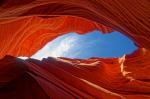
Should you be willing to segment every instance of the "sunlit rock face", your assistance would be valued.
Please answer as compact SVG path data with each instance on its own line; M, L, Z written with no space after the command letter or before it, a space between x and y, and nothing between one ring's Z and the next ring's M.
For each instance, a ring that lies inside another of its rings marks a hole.
M2 0L0 3L0 52L0 62L0 98L5 99L10 99L14 98L19 99L49 99L50 97L55 99L62 98L86 98L93 99L91 98L110 99L150 99L150 78L149 74L150 62L150 51L149 53L150 45L150 23L149 25L150 9L149 7L150 3L148 0L115 0L111 1L105 0ZM104 33L109 33L113 31L119 31L126 35L134 41L138 47L138 50L132 54L118 58L93 58L86 60L62 58L48 58L41 61L30 59L24 61L14 58L18 56L25 56L29 57L31 56L48 42L61 35L71 32L75 32L83 34L94 30L98 30ZM12 55L10 56L3 57L6 55Z

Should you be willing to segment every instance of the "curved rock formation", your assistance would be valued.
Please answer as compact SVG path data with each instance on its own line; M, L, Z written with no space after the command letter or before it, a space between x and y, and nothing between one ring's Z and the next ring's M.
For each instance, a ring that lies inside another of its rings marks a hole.
M150 38L150 25L149 21L150 15L150 4L149 0L78 0L1 0L0 3L0 58L4 58L0 60L0 98L5 99L10 99L14 98L21 99L47 99L51 97L55 99L64 98L86 98L93 99L91 98L110 99L149 99L150 97L150 78L149 74L150 62ZM104 33L108 33L112 31L119 31L131 38L139 48L137 51L130 55L127 55L120 58L109 58L105 59L101 58L93 58L85 60L61 58L56 59L54 58L48 58L41 61L30 59L24 61L14 58L18 56L31 56L48 42L59 36L69 32L75 32L82 34L89 32L96 29L101 31ZM10 56L3 57L6 55L12 55ZM29 85L29 88L25 87Z

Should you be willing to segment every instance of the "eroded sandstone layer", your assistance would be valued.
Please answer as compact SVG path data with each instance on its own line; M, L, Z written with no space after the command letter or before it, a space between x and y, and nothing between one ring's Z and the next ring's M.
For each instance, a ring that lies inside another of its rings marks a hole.
M103 99L150 99L150 75L149 71L150 65L150 22L150 0L1 0L0 3L0 74L0 98L5 99L49 99L50 97L56 99L62 98L67 99L77 98L90 99L94 98ZM94 30L98 30L104 33L109 33L113 31L119 31L132 39L139 48L139 49L130 55L125 55L119 58L91 58L86 60L62 58L48 58L41 61L30 59L24 61L16 58L18 56L27 56L29 57L41 48L48 42L59 36L69 32L75 32L83 34ZM5 56L10 55L12 56Z

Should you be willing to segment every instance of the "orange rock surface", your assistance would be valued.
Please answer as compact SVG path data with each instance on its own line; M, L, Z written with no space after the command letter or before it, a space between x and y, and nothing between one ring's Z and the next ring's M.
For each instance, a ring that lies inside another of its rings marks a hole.
M10 99L14 98L21 99L49 99L50 97L56 99L62 98L66 99L79 98L91 99L95 98L102 99L150 99L150 75L149 71L150 67L150 9L150 0L0 0L0 59L0 98L5 99ZM104 33L109 33L113 31L119 31L133 40L139 49L130 55L126 55L119 58L91 58L86 60L62 58L48 58L41 61L30 59L24 61L14 58L18 56L27 56L29 57L41 48L48 42L59 36L69 32L75 32L82 34L98 29ZM12 56L5 56L10 55Z

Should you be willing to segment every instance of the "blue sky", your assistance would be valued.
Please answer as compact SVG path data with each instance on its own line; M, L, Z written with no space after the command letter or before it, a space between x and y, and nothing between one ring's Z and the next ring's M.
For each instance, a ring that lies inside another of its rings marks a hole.
M79 58L84 59L92 57L119 57L125 54L129 54L136 50L137 48L131 40L125 36L118 32L114 32L107 34L102 34L102 33L98 31L94 31L83 35L81 35L74 33L70 33L63 35L48 43L45 46L32 56L32 58L39 59L45 58L50 56L53 57L62 57L75 58Z

